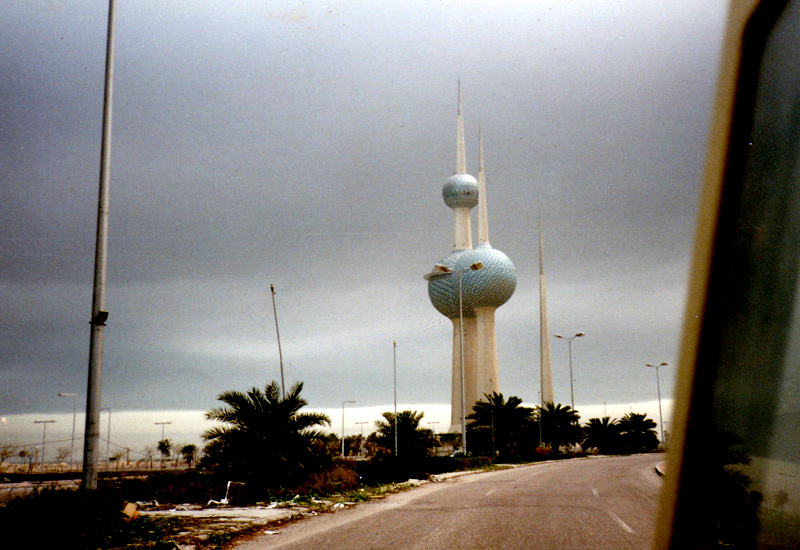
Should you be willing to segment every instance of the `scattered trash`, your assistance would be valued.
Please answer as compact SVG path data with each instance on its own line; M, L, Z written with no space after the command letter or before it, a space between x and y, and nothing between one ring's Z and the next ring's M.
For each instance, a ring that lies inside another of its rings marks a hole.
M140 515L137 508L137 504L128 502L125 505L122 512L125 516L125 521L129 522L134 520Z
M276 502L272 502L265 508L269 509L273 509L278 507L278 503Z
M280 534L280 531L265 530L264 532L263 530L263 534L271 535Z
M341 508L345 507L345 504L341 503L337 503L333 505L333 508Z
M158 506L160 505L158 501L156 500L152 500L154 501L137 501L135 504L140 507L151 506Z
M213 499L208 501L207 506L217 505L222 506L227 506L230 502L228 498L229 494L230 488L232 484L242 485L244 484L240 482L228 481L226 486L226 490L225 495L222 499L218 501Z

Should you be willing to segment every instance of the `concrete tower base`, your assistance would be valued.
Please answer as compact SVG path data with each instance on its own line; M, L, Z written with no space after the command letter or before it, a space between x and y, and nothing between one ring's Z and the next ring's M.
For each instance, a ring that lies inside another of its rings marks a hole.
M475 308L478 349L477 350L477 364L475 393L470 399L468 394L468 403L473 404L478 401L485 399L485 395L500 391L499 386L497 347L495 324L495 314L496 308Z

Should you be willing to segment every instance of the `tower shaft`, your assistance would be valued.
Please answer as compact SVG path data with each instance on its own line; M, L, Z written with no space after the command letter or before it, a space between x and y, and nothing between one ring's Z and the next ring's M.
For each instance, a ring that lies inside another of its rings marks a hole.
M461 401L462 397L461 374L462 367L461 362L461 338L463 330L464 378L465 417L470 414L476 399L477 342L476 317L463 317L463 326L460 319L457 317L452 319L453 327L453 347L452 376L451 409L451 425L449 431L453 433L462 433L461 416Z
M472 403L484 399L485 395L499 392L499 381L495 316L496 307L475 308L476 318L476 328L478 345L477 354L477 368L475 394Z
M466 207L454 208L454 250L472 249L472 236L470 214L470 208Z

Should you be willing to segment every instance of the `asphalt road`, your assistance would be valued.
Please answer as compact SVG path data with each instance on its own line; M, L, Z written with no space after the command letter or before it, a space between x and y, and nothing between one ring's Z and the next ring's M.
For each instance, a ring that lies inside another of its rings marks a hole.
M428 485L389 497L385 500L290 525L273 534L264 534L237 545L236 550L288 549L366 549L463 550L467 549L596 550L609 549L642 550L650 548L654 529L658 497L662 482L653 469L664 455L638 455L629 457L601 457L544 463L507 470L464 476Z

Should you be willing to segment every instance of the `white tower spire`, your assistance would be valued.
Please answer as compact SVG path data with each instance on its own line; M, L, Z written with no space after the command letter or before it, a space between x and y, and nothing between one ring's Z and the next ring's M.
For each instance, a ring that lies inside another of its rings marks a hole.
M549 402L554 402L553 390L551 356L549 333L549 327L547 315L546 295L546 291L544 267L543 237L541 217L541 212L539 215L539 260L540 308L540 368L541 404Z
M479 126L479 169L478 182L479 186L478 221L478 246L490 246L489 240L488 221L488 215L486 197L485 174L484 168L483 149L481 130Z
M457 122L457 147L456 174L467 174L464 131L464 127L462 111L462 106L460 82L460 77L458 80L458 99Z
M479 203L479 192L477 180L466 172L466 161L463 118L462 113L460 83L460 78L458 84L457 140L456 172L446 180L442 191L445 204L454 210L454 250L472 249L472 234L470 220L470 210Z

